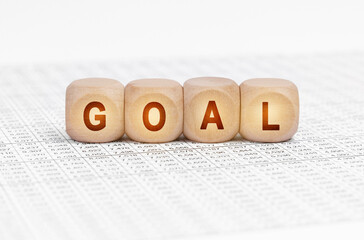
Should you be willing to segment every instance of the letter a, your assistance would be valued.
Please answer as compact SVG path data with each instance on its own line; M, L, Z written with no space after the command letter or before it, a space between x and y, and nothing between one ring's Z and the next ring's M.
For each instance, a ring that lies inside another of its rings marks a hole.
M262 113L263 114L262 127L263 130L278 130L280 129L280 125L276 124L269 125L268 120L268 102L263 102L262 105L263 108Z
M218 129L224 129L215 101L209 101L200 129L206 129L208 123L216 123ZM213 117L211 117L211 112L213 113Z

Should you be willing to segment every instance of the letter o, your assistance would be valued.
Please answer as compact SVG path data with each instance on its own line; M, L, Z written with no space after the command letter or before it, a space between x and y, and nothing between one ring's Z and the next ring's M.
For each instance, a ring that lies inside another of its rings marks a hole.
M166 115L164 107L159 103L157 102L149 102L145 107L143 111L143 122L146 128L151 131L157 131L161 129L164 126L166 118ZM160 116L160 118L158 124L154 125L151 124L149 120L149 111L153 108L157 108L159 112Z

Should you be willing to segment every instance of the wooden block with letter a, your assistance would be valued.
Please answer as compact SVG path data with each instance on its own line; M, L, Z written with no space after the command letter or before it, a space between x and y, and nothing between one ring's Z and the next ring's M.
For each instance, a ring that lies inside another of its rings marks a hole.
M191 140L202 142L218 142L227 141L233 138L239 131L239 113L240 115L239 87L234 81L226 78L212 77L200 77L187 80L184 84L184 128L183 132L185 137Z

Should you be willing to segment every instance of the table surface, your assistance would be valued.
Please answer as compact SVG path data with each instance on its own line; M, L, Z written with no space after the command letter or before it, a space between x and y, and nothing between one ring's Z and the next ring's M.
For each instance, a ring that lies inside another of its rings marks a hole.
M271 229L289 229L293 227L330 225L342 222L360 222L364 220L364 80L364 54L334 54L330 55L300 56L243 57L207 59L164 59L133 62L109 62L72 65L43 65L2 67L0 73L1 94L0 99L0 239L122 239L199 238L259 232ZM232 141L213 144L206 144L191 142L182 137L174 142L159 144L145 144L132 141L126 137L119 141L102 144L86 144L73 141L65 132L64 113L65 89L72 80L87 77L106 77L118 79L125 84L137 78L164 77L182 81L195 76L221 76L231 78L240 83L245 79L257 77L277 77L289 79L296 83L299 89L301 113L299 129L294 138L287 142L268 144L249 142L238 136Z

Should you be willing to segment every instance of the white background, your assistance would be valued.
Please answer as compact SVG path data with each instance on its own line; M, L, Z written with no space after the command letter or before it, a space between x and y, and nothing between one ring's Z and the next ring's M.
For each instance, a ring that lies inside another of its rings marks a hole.
M254 0L250 1L226 0L222 1L214 0L107 0L100 1L90 0L62 0L58 1L46 0L0 0L0 64L36 63L41 62L71 62L139 59L160 57L241 55L246 54L253 55L356 51L364 50L364 12L363 1L357 0L336 1L308 0L303 1L277 0Z

